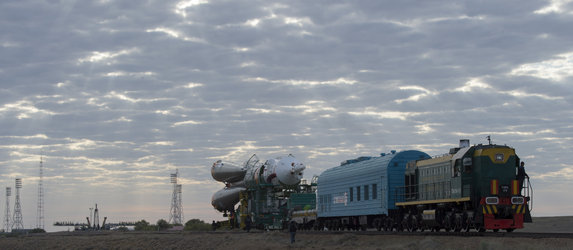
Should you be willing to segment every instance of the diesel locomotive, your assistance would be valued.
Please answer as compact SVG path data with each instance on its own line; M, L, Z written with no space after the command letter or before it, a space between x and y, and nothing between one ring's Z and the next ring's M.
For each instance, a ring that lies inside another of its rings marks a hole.
M523 227L524 222L531 222L530 206L532 190L528 179L521 184L516 178L520 159L513 148L504 145L482 144L470 146L469 140L460 140L460 146L443 155L432 157L425 153L413 150L385 154L375 157L363 157L345 161L339 166L324 171L318 178L316 196L316 215L315 228L334 230L375 228L379 230L434 230L457 231L475 229L479 231L504 229L509 232Z

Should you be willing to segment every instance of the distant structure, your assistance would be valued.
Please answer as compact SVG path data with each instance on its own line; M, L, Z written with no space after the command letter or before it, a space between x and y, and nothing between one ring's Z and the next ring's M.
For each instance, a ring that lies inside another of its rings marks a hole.
M98 229L100 228L99 221L99 211L97 205L98 204L95 204L95 208L93 216L93 228L97 230Z
M44 229L44 200L43 179L43 159L41 155L39 170L38 194L37 209L36 228L43 229Z
M176 169L176 173L175 174L171 174L171 182L173 185L172 201L171 202L170 216L169 223L172 224L183 224L182 197L181 199L182 193L182 186L181 184L177 184L178 174L178 169Z
M11 187L6 187L6 202L5 213L4 224L4 228L5 232L9 232L11 228L10 219L11 215L10 208L10 202L11 191Z
M20 190L22 187L22 182L21 178L16 178L15 181L16 194L14 211L12 225L12 231L22 229L24 229L23 223L22 212L20 201Z

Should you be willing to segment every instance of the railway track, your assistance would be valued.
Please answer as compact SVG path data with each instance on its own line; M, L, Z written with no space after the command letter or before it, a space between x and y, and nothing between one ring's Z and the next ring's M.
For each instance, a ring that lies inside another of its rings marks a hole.
M513 232L509 233L505 232L435 232L428 231L422 232L398 232L394 231L390 232L386 231L377 231L373 230L363 231L302 231L298 230L297 234L334 235L354 235L383 236L391 235L408 237L409 236L421 236L442 237L447 236L452 237L496 237L519 238L544 239L553 238L573 239L573 233L552 233L530 232ZM80 232L62 232L34 235L38 236L61 235L66 236L91 235L131 234L133 235L142 234L181 234L181 231L163 231L159 232L141 231L120 232L108 231L82 231ZM246 232L242 230L232 230L228 231L208 231L188 232L186 233L199 234L246 234ZM267 231L259 230L252 230L250 234L264 233ZM279 231L283 233L287 231Z
M532 238L536 239L547 238L568 238L573 239L573 233L551 233L529 232L513 232L509 233L505 232L429 232L431 231L423 232L395 232L373 231L302 231L299 233L322 234L345 234L368 235L376 236L377 235L389 235L412 236L445 236L468 237L498 237L521 238Z

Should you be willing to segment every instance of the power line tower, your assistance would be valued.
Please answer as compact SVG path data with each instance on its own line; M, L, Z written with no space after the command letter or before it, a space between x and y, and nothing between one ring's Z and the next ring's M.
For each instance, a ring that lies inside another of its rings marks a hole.
M179 184L177 186L177 191L178 197L177 201L179 212L179 224L184 224L184 218L182 204L182 186L183 185Z
M16 194L15 199L15 204L13 217L12 226L12 230L22 229L24 228L23 223L22 213L20 201L20 190L22 187L22 182L21 178L16 178L15 181Z
M6 202L5 213L4 224L4 228L5 232L9 232L11 228L10 219L11 215L10 208L10 202L11 191L11 187L6 187Z
M39 173L38 194L37 213L36 224L36 228L43 229L44 229L44 200L43 179L43 159L41 155L41 157L39 169Z
M178 169L177 169L175 174L171 174L171 182L173 185L172 201L171 202L170 216L169 223L172 224L183 224L183 217L181 197L182 195L182 186L181 184L177 184L178 173Z

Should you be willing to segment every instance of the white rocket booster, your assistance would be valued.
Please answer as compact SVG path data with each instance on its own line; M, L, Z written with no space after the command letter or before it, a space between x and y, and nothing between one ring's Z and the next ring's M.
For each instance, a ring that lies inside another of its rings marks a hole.
M213 164L211 170L212 176L215 180L226 183L226 187L216 192L212 197L212 206L220 212L233 210L234 206L239 200L239 193L250 187L254 187L258 185L289 186L295 185L299 183L303 176L303 170L306 168L304 164L300 162L292 155L284 157L279 157L268 160L263 164L257 164L259 161L245 163L242 167L237 164L230 163L219 160Z

